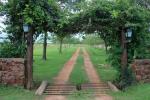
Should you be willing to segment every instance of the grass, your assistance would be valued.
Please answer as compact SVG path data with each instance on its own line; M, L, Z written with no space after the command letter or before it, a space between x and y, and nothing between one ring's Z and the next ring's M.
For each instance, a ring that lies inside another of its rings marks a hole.
M80 53L76 63L72 72L70 76L69 82L73 84L78 85L86 83L89 83L89 80L85 71L84 65L84 61L82 52L80 50ZM85 94L83 93L87 91L80 90L82 91L77 91L73 93L73 94L68 96L68 100L92 100L93 96L92 94Z
M56 45L48 45L47 52L47 61L43 61L42 58L42 45L35 45L34 54L34 71L33 69L34 75L34 80L37 84L38 81L39 83L43 80L49 80L50 82L52 81L52 77L56 76L63 66L68 59L72 56L73 52L75 52L76 48L75 46L67 47L63 49L63 54L59 54L58 51L58 46ZM0 100L44 100L42 96L34 96L35 90L31 91L26 90L20 87L16 87L0 85Z
M73 94L74 95L69 95L68 98L68 100L93 100L94 96L91 94L84 94L85 91L79 91Z
M74 52L75 52L76 48L76 47L65 48L63 49L63 53L61 54L58 53L58 46L56 45L49 45L47 49L47 61L43 61L42 58L42 47L43 46L39 45L35 47L34 56L34 61L35 59L34 66L34 80L37 81L47 80L51 82L52 82L52 78L57 75L60 70L61 70L64 65L71 57Z
M123 93L122 91L115 93L111 93L111 94L114 98L114 100L150 100L150 84L136 84L138 85L131 86L127 88Z
M106 53L104 49L94 48L88 47L87 49L90 56L92 63L93 61L94 66L96 69L99 75L100 79L106 82L107 81L111 81L115 79L117 74L117 71L112 67L108 66L108 62L106 62L107 57Z
M89 81L84 68L83 55L82 57L81 51L79 55L79 56L73 70L70 76L69 82L76 85L84 83L88 83Z
M34 95L34 91L29 91L24 89L20 87L14 87L8 86L0 85L0 100L43 100L43 96L36 96Z

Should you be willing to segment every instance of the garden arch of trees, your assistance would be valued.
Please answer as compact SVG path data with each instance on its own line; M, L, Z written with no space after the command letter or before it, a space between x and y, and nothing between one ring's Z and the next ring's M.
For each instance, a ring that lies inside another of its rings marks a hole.
M7 28L6 30L9 38L13 46L14 45L19 45L22 49L18 50L19 52L15 57L25 57L24 53L27 53L26 58L27 56L26 81L26 88L31 89L33 85L32 82L33 81L32 76L33 51L33 45L34 41L39 34L44 33L44 45L43 59L46 60L47 32L52 32L56 34L59 38L61 43L62 43L64 37L70 34L83 33L90 34L94 33L98 33L103 40L104 40L106 45L110 47L109 51L108 51L110 63L117 68L120 73L119 77L117 81L121 87L124 87L131 84L132 77L130 71L130 66L131 61L135 58L141 58L144 56L138 55L146 49L142 46L146 44L149 37L149 32L148 27L149 29L150 16L149 18L150 13L149 9L150 5L149 1L143 0L91 0L93 1L87 0L72 0L74 1L66 0L23 0L25 1L19 0L8 0L8 3L1 6L2 13L6 14L7 18L6 22ZM131 28L133 32L133 35L129 44L128 42L128 50L127 47L126 38L125 34L127 30L127 28ZM23 32L23 24L27 24L30 25L30 30L27 34Z

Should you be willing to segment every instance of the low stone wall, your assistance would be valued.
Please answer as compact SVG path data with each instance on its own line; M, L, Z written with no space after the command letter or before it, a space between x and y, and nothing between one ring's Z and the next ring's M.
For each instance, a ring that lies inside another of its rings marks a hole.
M24 59L18 58L13 59L15 58L5 58L7 59L3 58L0 58L0 83L4 84L13 85L19 85L23 86L24 85L25 75L24 73L25 69L24 63Z
M145 59L141 60L135 60L133 64L132 65L133 72L135 73L135 78L136 76L137 81L142 82L150 82L150 59Z

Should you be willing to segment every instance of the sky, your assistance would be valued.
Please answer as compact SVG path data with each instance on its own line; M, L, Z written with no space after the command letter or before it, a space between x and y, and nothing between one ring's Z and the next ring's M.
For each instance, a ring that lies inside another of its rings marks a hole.
M0 34L0 42L3 42L3 39L1 39L2 38L6 38L7 36L7 34L3 32L3 29L7 28L6 27L3 23L5 20L5 16L0 16L0 31L1 33Z
M3 37L1 38L6 38L7 36L7 34L3 32L1 31L7 27L2 23L4 22L6 17L4 16L0 16L0 32L1 32L3 33L0 33L0 38ZM0 2L6 3L8 1L6 0L0 0ZM3 39L0 39L0 42L3 42Z

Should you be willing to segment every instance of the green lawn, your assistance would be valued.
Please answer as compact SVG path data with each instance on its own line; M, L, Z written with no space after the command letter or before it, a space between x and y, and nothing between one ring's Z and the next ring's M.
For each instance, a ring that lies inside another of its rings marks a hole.
M47 80L52 82L52 78L58 74L58 73L64 65L71 57L74 52L75 52L76 48L77 47L70 46L72 47L66 48L63 49L63 53L61 54L58 53L58 46L56 45L49 45L47 49L47 61L43 61L42 58L42 45L39 45L35 47L34 54L34 80L37 81Z
M47 52L47 61L43 61L42 58L42 45L35 45L34 50L34 80L36 83L40 83L43 79L44 80L52 81L52 77L56 76L63 66L68 59L69 61L69 59L75 51L76 50L76 46L67 47L63 49L63 54L59 54L58 51L58 45L48 45ZM43 100L43 97L41 96L34 96L35 90L31 91L26 90L20 87L15 87L0 85L0 100Z
M75 93L73 95L69 95L67 98L69 99L67 100L94 100L94 98L93 94L84 94L85 91L79 91Z
M43 96L36 96L34 95L35 91L29 91L24 89L20 87L16 87L6 86L0 85L0 100L43 100Z
M75 85L83 83L88 83L89 81L84 68L84 63L82 54L80 51L80 54L75 65L73 70L70 76L69 82L75 84Z
M96 68L97 71L101 80L106 81L111 81L115 79L117 74L117 71L112 67L108 66L108 62L106 62L107 58L107 56L105 50L103 49L94 48L88 47L87 49L93 63L95 68Z
M128 88L123 92L111 93L111 94L114 98L116 100L150 100L150 84L137 84L139 85L131 86Z

